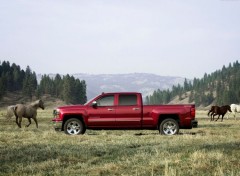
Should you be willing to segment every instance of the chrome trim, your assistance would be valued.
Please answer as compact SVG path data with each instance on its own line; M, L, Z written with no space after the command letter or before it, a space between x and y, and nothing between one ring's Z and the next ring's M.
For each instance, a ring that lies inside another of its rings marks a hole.
M133 110L140 110L140 108L133 108Z
M62 130L62 126L63 122L61 121L53 121L53 126L55 129L56 130Z

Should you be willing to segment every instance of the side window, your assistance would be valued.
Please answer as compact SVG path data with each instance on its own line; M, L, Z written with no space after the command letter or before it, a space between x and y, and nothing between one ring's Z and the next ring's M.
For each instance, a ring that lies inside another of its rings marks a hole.
M134 95L119 95L119 104L120 106L129 105L137 105L137 95L133 94Z
M108 95L110 96L105 96L97 100L97 105L100 106L113 106L114 104L114 95Z

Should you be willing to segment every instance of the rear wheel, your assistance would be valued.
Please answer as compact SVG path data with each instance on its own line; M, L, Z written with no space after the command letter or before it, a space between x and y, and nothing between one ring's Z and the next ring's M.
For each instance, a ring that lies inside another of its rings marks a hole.
M75 135L84 134L86 130L86 129L82 121L78 119L74 118L70 118L72 119L67 120L64 125L64 132L69 135Z
M163 120L160 124L159 129L160 134L165 135L173 135L178 134L179 130L179 126L177 121L173 119L167 119Z

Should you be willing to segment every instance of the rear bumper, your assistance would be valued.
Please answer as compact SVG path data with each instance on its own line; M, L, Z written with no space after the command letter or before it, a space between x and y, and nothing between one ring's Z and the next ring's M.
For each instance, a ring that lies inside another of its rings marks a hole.
M191 123L192 127L194 128L198 127L198 121L196 120L192 120Z

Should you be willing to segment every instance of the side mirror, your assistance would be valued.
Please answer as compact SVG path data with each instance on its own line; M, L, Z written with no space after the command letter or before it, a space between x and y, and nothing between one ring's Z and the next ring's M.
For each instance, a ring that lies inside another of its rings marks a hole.
M92 107L95 108L97 107L97 102L95 101L92 102Z

